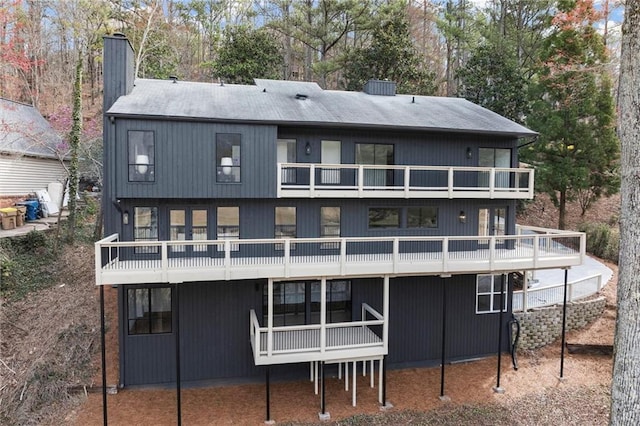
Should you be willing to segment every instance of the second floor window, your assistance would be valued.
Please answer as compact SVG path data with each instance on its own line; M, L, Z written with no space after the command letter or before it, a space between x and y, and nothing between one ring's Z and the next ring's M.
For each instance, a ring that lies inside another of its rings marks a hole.
M154 133L151 131L128 131L128 180L131 182L151 182L155 181L155 150Z
M295 238L297 234L296 229L296 207L275 207L275 238Z
M239 207L217 207L217 240L232 239L240 239L239 230L240 222L239 215ZM238 244L232 244L231 249L235 251L239 249Z
M324 238L337 238L341 236L340 223L340 207L321 207L320 214L320 236ZM340 242L330 242L321 244L321 248L326 249L336 249L340 247Z
M241 135L233 133L221 133L216 135L216 170L217 182L226 183L236 183L241 181Z
M368 213L369 219L369 229L400 228L400 208L370 208Z
M438 225L437 217L438 211L437 207L407 207L407 228L436 228Z

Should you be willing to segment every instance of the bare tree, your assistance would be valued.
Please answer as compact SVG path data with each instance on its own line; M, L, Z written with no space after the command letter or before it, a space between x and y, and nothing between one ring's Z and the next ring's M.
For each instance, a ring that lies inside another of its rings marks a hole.
M619 280L617 291L617 314L610 425L640 425L640 347L637 343L640 339L640 206L637 202L640 198L640 112L640 54L640 0L627 0L623 29L618 101L618 131L622 149L621 162L622 181L621 190L621 200Z

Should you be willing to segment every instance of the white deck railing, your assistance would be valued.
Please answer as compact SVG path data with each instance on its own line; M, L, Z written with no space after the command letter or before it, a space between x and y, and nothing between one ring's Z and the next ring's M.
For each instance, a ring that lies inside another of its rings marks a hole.
M549 306L556 304L563 303L564 297L564 283L541 287L529 288L526 291L520 290L513 292L513 311L527 311L534 308ZM571 302L585 298L595 294L603 288L602 275L595 275L567 283L567 301Z
M521 168L457 167L400 165L315 164L306 163L277 163L277 197L282 198L292 197L317 198L396 198L499 199L532 199L534 194L534 170Z
M350 358L367 357L385 355L385 345L382 338L377 335L370 327L384 325L384 317L368 305L362 304L362 320L349 322L302 325L291 326L261 327L255 311L250 310L250 333L255 365L261 365L311 361L329 361ZM371 314L376 319L370 320L366 319L365 313Z
M117 233L95 243L96 284L173 283L180 282L255 279L284 279L329 276L333 277L387 275L439 275L473 273L491 273L569 267L581 264L585 254L585 233L536 228L532 234L522 227L517 235L479 237L475 236L414 237L262 239L177 241L119 241Z

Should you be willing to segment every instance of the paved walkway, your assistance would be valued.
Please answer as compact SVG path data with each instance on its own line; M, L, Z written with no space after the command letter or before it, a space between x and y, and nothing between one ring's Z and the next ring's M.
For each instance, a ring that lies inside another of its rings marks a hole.
M604 264L587 255L583 264L569 269L568 274L568 282L574 282L595 275L602 275L602 282L604 286L612 277L613 271ZM560 269L552 269L548 270L541 270L533 271L533 279L539 281L531 283L531 288L546 286L557 284L564 284L564 270Z
M567 277L568 291L568 301L573 301L593 295L611 279L613 271L601 262L591 257L586 256L584 263L569 269ZM533 278L527 291L527 309L549 306L563 303L564 297L564 281L565 271L561 269L551 269L533 271ZM515 291L513 297L513 311L523 311L523 291Z
M47 230L57 226L58 216L57 214L46 218L39 218L35 220L31 221L26 221L23 226L19 227L9 230L5 230L0 228L0 238L12 237L24 235L34 230L39 231ZM65 220L68 215L68 210L63 210L62 215L62 220Z

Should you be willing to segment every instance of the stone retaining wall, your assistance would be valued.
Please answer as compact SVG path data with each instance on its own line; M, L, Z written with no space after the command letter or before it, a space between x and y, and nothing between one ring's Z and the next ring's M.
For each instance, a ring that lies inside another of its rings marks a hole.
M518 312L514 314L520 323L521 327L520 338L518 344L518 349L530 350L544 346L554 341L561 336L562 330L562 305L555 305L553 306L533 309L526 313ZM603 314L607 299L603 296L594 299L572 302L567 304L566 328L569 330L580 329Z

